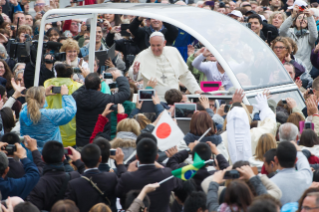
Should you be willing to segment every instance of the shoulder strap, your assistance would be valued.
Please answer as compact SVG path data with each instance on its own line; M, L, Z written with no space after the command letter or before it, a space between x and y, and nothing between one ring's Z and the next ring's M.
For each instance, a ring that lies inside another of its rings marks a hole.
M70 173L68 172L64 173L66 174L65 179L64 177L63 183L59 192L57 196L55 201L53 202L57 202L59 200L64 199L64 195L67 189L68 182L70 181L71 177Z
M108 198L105 194L105 193L102 192L98 187L92 180L92 176L91 178L84 177L86 176L82 176L80 177L86 180L90 183L91 183L92 187L100 194L103 199L107 201L107 205L109 205L110 207L111 203L110 200Z

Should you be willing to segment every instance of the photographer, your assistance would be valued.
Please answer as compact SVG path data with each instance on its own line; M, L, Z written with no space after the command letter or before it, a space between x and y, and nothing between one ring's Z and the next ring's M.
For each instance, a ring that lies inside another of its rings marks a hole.
M113 103L115 104L122 103L128 99L130 95L130 89L128 81L121 73L118 69L112 68L108 70L112 75L118 86L118 93L112 95L100 93L101 87L101 81L97 73L90 73L85 79L85 85L80 88L75 92L73 94L78 109L76 115L76 144L79 149L88 143L93 131L99 115L104 111L105 107L108 103ZM110 139L110 125L108 122L104 128L104 132L100 134L107 139ZM110 115L106 118L110 119Z
M48 79L52 78L55 76L53 70L52 70L54 62L54 57L51 55L49 54L45 56L45 60L44 64L41 65L40 70L39 82L39 86L43 86L44 82ZM28 62L27 64L26 62L26 69L25 67L24 77L25 87L28 88L32 87L34 83L35 71L35 67L32 63Z
M9 165L8 159L6 155L7 151L3 150L2 149L9 144L8 143L0 142L0 150L1 148L0 157L0 172L1 176L0 181L0 188L2 196L2 199L6 199L10 196L18 196L25 199L29 193L39 181L40 175L36 165L27 158L26 151L21 145L17 143L15 144L16 150L13 155L18 158L19 158L23 166L25 173L23 177L17 179L9 178L5 180L6 176L9 171Z
M26 34L29 36L33 35L32 34L32 28L30 26L24 25L23 26L19 26L19 28L17 34L18 42L23 43L25 43L27 37Z
M62 140L59 128L60 125L65 125L71 121L75 115L76 111L76 104L74 98L70 95L68 95L69 91L66 85L62 85L60 92L62 96L62 109L44 109L47 105L45 101L45 96L52 95L56 95L51 92L53 86L50 86L45 89L42 87L33 87L28 89L25 97L27 104L22 110L20 114L20 124L21 128L20 132L22 136L24 135L28 135L38 141L38 145L39 151L41 151L45 143L52 140L58 141L62 143Z
M72 80L72 77L74 73L72 67L68 65L62 64L56 64L55 66L55 70L57 74L57 76L58 77L49 79L44 83L44 87L47 88L51 86L58 86L66 85L68 89L68 93L69 95L73 94L76 90L82 86L82 84ZM75 125L76 127L75 116L70 122L65 125L59 127L61 132L62 142L65 146L75 146L75 132L76 130ZM52 96L47 96L46 99L48 106L47 108L52 109L61 109L62 107L62 96L59 94Z

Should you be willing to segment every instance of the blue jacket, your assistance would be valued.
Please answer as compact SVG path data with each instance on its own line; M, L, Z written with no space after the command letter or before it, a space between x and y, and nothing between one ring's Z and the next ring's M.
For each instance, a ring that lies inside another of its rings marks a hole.
M29 158L25 158L21 160L21 162L24 166L25 174L22 178L13 179L15 178L9 178L5 181L1 176L0 179L0 188L2 196L2 199L7 199L9 195L10 196L18 196L22 198L24 200L27 196L35 186L38 183L40 176L38 169L35 164L28 159Z
M20 123L21 127L20 132L21 136L28 135L32 138L36 139L39 151L41 152L44 145L47 141L53 140L58 141L62 143L62 140L59 128L59 126L64 125L71 121L75 115L77 110L76 103L74 99L71 95L64 95L62 98L62 109L45 109L47 106L47 102L42 109L40 109L41 113L41 117L38 123L34 124L31 120L30 117L27 113L27 105L23 108L20 114Z

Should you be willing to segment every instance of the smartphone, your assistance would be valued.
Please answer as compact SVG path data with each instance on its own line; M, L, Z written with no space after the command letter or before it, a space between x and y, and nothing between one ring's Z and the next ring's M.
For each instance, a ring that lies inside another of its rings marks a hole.
M228 104L226 104L224 108L224 113L228 113L229 109L230 109L230 105Z
M238 179L240 176L239 172L236 170L228 170L230 171L226 171L224 175L224 178L222 179Z
M305 122L304 125L304 129L312 129L312 123L310 122Z
M25 95L27 91L27 89L25 89L21 91L21 94Z
M129 30L130 24L121 24L121 31L120 32L121 36L130 36L130 33L128 32L127 31L128 28Z
M283 99L281 100L283 104L287 104L287 103L286 99Z
M141 101L153 101L152 98L153 95L155 95L155 90L153 89L143 89L138 91L139 99Z
M309 94L314 94L313 90L311 88L308 93Z
M110 154L111 156L115 156L116 154L116 149L110 149Z
M193 103L175 103L175 113L174 115L177 120L191 120L192 117L194 113L197 109L197 105Z
M68 148L64 148L64 154L68 155L72 155L72 151Z
M109 84L108 84L110 88L110 89L114 89L118 87L117 83L111 83Z
M117 111L117 106L118 105L114 104L110 107L110 110Z
M113 79L113 77L111 73L104 73L103 76L104 79Z
M52 93L56 93L57 94L61 93L61 87L52 87Z
M74 67L73 70L73 72L77 74L81 74L82 73L80 68L76 67Z

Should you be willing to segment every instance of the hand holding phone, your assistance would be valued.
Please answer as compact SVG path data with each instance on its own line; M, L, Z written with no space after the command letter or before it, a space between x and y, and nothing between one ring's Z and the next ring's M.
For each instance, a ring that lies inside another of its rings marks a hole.
M61 93L61 87L55 86L53 86L52 89L52 93L58 94Z
M64 148L64 154L68 155L72 155L72 151L68 148Z

